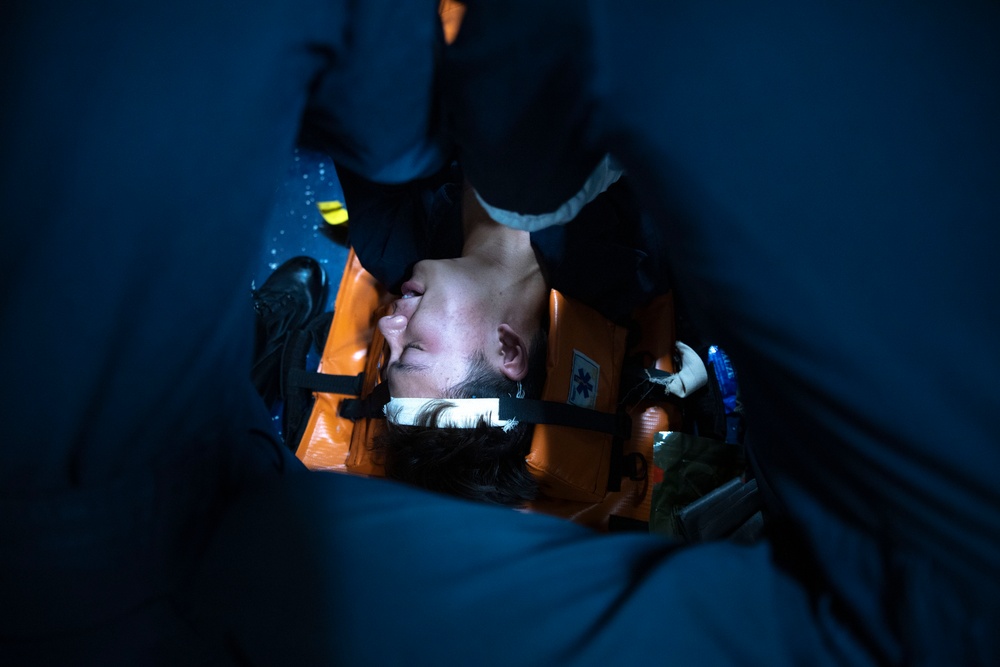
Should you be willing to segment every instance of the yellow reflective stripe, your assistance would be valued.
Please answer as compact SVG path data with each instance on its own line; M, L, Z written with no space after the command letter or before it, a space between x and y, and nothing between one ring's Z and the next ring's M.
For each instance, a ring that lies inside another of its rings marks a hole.
M348 213L342 202L335 200L334 201L318 202L316 205L325 221L331 225L340 225L348 222Z

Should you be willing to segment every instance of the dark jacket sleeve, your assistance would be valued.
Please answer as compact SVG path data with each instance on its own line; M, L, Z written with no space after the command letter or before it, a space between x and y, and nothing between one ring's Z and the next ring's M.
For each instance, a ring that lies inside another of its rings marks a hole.
M402 282L408 278L414 264L420 260L458 257L461 253L463 238L461 220L461 175L459 169L450 167L430 177L402 184L391 185L375 183L339 166L337 172L342 186L349 217L349 241L363 267L392 292L398 293Z
M436 2L432 0L370 0L352 4L341 44L314 48L326 56L329 66L314 79L304 121L305 132L331 150L338 163L376 182L400 183L434 174L447 163L449 153L444 135L439 105L439 75L444 39Z
M529 7L517 2L470 2L456 41L447 49L444 70L444 99L448 127L456 143L466 177L488 204L499 208L529 215L552 212L577 193L605 154L594 147L587 134L591 70L584 47L591 35L582 12L566 12L560 3L534 3ZM559 39L553 39L552 26L559 26Z

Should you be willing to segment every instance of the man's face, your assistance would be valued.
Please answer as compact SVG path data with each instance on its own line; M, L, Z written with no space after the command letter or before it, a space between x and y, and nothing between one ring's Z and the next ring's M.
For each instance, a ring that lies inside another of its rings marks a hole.
M445 390L463 380L475 353L486 348L491 327L487 318L489 305L489 289L478 279L472 265L461 258L442 260L424 260L415 266L412 277L402 287L403 297L394 302L392 313L380 319L378 325L391 351L385 373L392 397L435 398L444 396Z

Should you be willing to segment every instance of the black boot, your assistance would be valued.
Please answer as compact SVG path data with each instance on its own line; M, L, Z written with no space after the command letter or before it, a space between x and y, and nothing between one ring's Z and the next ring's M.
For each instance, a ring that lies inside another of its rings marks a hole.
M259 289L252 291L253 304L257 317L255 351L251 377L257 390L270 409L280 397L280 365L283 346L289 332L301 328L320 313L325 306L328 290L326 273L318 262L311 257L299 256L286 261L273 272Z

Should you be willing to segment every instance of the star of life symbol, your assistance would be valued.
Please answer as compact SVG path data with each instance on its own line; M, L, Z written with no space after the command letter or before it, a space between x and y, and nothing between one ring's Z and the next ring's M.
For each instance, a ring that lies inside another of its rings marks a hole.
M590 409L595 408L600 370L599 365L591 359L579 351L574 349L573 364L568 398L566 403Z

